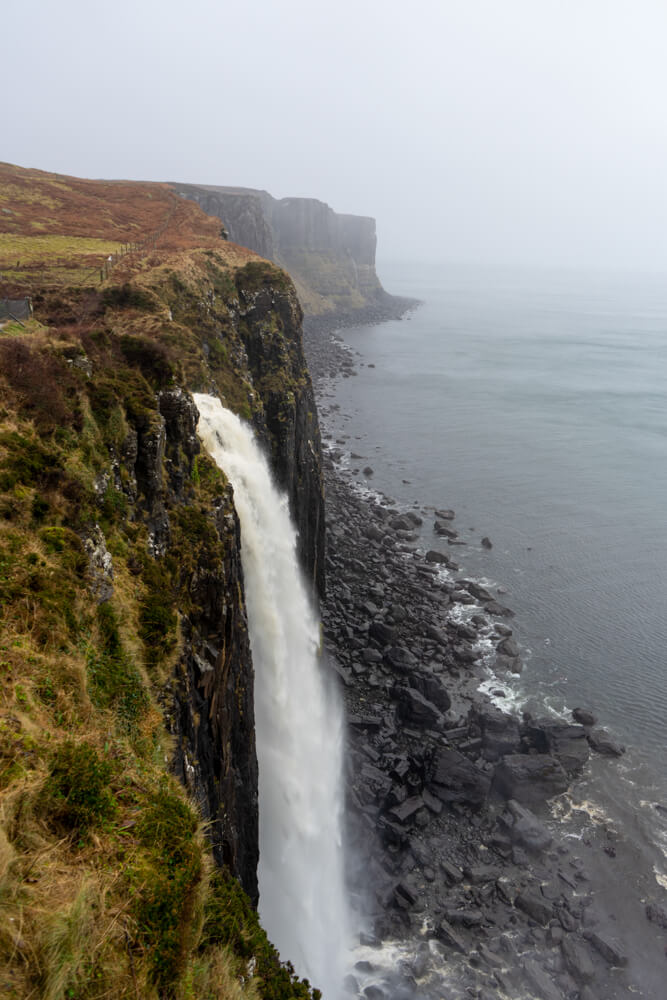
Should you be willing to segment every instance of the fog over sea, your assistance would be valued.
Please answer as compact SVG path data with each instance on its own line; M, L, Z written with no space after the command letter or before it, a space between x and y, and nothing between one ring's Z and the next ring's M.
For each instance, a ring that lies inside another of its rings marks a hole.
M667 275L501 269L417 263L379 263L380 276L388 291L420 298L424 304L404 320L342 331L341 337L357 355L357 376L338 380L333 401L341 406L327 421L328 428L362 459L352 463L375 470L364 482L406 506L452 507L462 545L448 550L465 575L485 580L517 614L511 623L526 664L521 678L501 678L505 704L563 713L576 706L588 707L629 751L618 763L596 758L578 793L597 817L639 851L650 877L637 886L645 899L667 885L667 736ZM433 518L424 518L423 545L431 549L445 543L431 532ZM629 877L633 859L619 860L618 876ZM491 538L492 550L482 548L482 536Z

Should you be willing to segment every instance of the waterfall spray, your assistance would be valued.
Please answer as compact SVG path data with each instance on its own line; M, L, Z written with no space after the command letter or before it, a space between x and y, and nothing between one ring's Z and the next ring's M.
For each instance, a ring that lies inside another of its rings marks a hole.
M348 940L348 921L342 857L342 710L334 687L323 674L318 657L319 627L298 568L295 531L290 519L287 497L276 491L268 465L249 428L211 396L196 394L194 398L200 413L198 433L213 458L231 482L241 526L243 567L251 647L255 669L255 701L259 788L260 863L258 871L261 921L284 960L291 960L299 975L306 976L322 991L326 1000L332 1000L340 993Z

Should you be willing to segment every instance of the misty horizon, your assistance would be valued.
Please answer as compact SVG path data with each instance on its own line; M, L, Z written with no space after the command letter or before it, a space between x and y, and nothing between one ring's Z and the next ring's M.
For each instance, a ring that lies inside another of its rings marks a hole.
M134 6L121 0L111 9L71 0L62 7L9 0L4 13L6 78L15 83L4 109L0 160L74 176L241 186L267 190L275 197L313 197L340 213L372 216L377 222L379 246L383 255L595 267L667 269L667 193L662 175L667 156L667 128L661 106L667 82L662 40L667 36L667 8L652 0L635 5L597 0L583 4L513 0L499 8L489 0L438 4L417 0L408 13L399 3L357 5L345 0L334 9L316 9L302 0L257 3L231 8L196 0L185 10L171 0Z

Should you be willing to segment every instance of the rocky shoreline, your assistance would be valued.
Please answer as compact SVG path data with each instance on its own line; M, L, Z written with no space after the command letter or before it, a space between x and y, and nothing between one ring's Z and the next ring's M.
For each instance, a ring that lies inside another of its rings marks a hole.
M388 499L357 488L347 441L332 441L326 430L330 379L354 375L354 356L335 338L310 329L304 339L323 424L327 510L327 596L321 610L328 660L340 676L348 723L347 777L350 877L366 930L361 936L362 956L346 982L351 994L374 1000L393 997L537 997L546 1000L611 1000L633 994L631 953L616 935L613 916L597 906L596 888L583 857L572 850L548 811L548 800L567 791L585 767L591 753L619 756L621 749L586 710L579 710L571 722L507 715L477 689L486 675L483 658L494 660L494 673L520 670L520 650L512 634L512 612L492 593L461 574L452 554L457 539L453 511L400 510ZM433 547L425 552L419 534L427 517L434 519ZM404 943L388 962L387 942ZM612 843L595 845L610 854Z
M336 350L337 341L331 337L338 330L355 326L371 325L402 318L406 313L420 306L420 300L410 297L397 296L381 291L374 301L361 308L347 312L341 311L319 315L306 315L303 322L304 342L311 345L313 352L317 352L317 358L313 355L315 363L321 366L326 365L329 374L335 375L337 362L339 366L346 360L346 351ZM321 378L325 370L321 367L318 373L312 372L314 378Z

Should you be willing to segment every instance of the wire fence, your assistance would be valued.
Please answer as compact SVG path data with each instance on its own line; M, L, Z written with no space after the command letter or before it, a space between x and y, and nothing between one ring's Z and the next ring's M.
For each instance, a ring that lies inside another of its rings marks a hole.
M32 299L27 296L20 299L10 299L6 298L0 299L0 322L7 320L11 320L21 323L22 320L29 320L32 315Z
M110 277L115 266L131 256L142 256L157 249L158 241L170 226L179 206L173 205L158 228L138 241L123 243L118 251L108 256L101 264L83 265L71 257L50 258L47 268L43 271L39 281L43 287L61 286L63 282L54 276L49 280L48 272L52 270L71 271L67 278L67 284L71 286L89 285L102 283ZM24 271L27 279L33 269L27 264L17 270Z
M117 253L109 256L100 269L100 281L106 280L110 275L114 266L125 257L131 254L144 254L157 249L157 243L160 238L167 230L177 210L178 205L174 205L169 211L159 228L145 237L142 241L123 244Z

